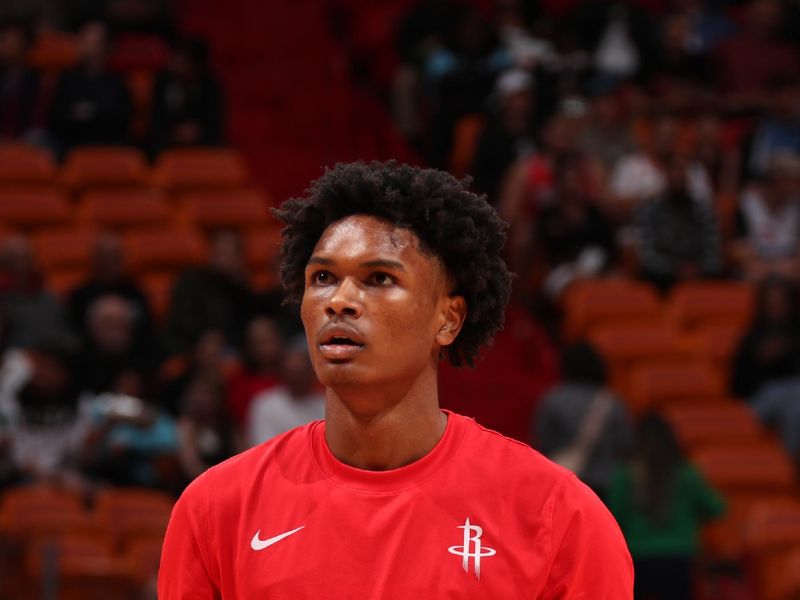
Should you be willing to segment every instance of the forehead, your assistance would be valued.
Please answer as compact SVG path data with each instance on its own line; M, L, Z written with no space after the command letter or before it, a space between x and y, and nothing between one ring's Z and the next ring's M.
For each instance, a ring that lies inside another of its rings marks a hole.
M315 247L313 255L335 260L344 260L349 258L372 259L379 255L412 261L419 260L438 262L430 253L424 252L418 236L409 229L400 227L383 219L366 215L352 215L334 222L326 228Z

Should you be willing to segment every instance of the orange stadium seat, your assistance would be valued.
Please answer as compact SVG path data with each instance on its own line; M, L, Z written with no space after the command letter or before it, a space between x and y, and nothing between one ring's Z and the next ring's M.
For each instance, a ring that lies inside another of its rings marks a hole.
M127 255L133 268L138 271L167 272L202 263L206 260L208 252L207 242L201 234L194 230L168 228L132 230L124 234L123 240Z
M683 447L690 451L700 448L722 444L759 444L770 439L769 434L747 406L738 401L732 401L699 405L676 405L664 407L663 413L672 426Z
M88 268L93 247L97 237L97 232L92 229L76 229L63 227L65 228L49 228L36 233L32 237L33 248L38 262L45 271L49 271L70 268Z
M132 575L138 583L140 588L148 584L157 575L159 567L163 542L163 536L154 537L150 536L138 537L126 541L124 545L124 549L123 553L129 564Z
M753 444L742 447L737 444L718 445L697 450L691 457L693 461L714 486L728 494L749 495L756 497L768 494L787 494L796 492L795 470L786 453L775 443L766 442L760 445Z
M687 361L659 361L640 365L631 370L625 395L628 406L634 413L640 413L650 409L656 409L673 404L686 404L718 402L725 396L725 385L717 371L702 363Z
M800 545L796 545L781 552L772 554L757 561L755 577L755 591L757 600L798 600L800 596Z
M183 148L163 151L158 157L154 171L154 183L172 190L178 190L190 188L227 187L244 186L247 182L248 175L242 156L234 150L223 148Z
M57 488L36 485L9 489L4 492L0 504L0 530L6 536L26 538L37 533L50 534L69 531L88 531L96 529L97 525L88 512L84 510L81 498L73 492Z
M679 328L693 330L711 326L723 325L743 329L748 323L753 309L754 293L752 285L739 282L704 281L680 283L673 288L668 298L666 312L667 318Z
M73 534L46 537L29 544L26 553L26 570L37 591L43 590L47 576L55 577L58 583L60 600L106 600L110 598L131 598L136 591L136 582L129 562L125 556L116 552L114 540L102 533L92 534Z
M622 279L602 279L580 282L568 288L564 302L565 319L564 332L566 339L575 341L588 335L591 329L599 325L620 324L648 324L660 323L662 319L662 309L660 300L656 291L653 287L645 283Z
M34 186L0 187L0 223L9 226L27 229L57 224L66 224L72 216L69 205L62 191Z
M730 363L736 352L744 332L742 328L736 325L705 325L701 328L684 333L681 342L686 350L700 360L707 360L725 372L730 368Z
M130 488L110 488L102 491L97 496L95 509L99 520L105 525L104 530L112 534L121 541L133 536L163 536L175 501L172 497L167 494L153 490Z
M145 155L137 148L122 146L87 146L75 148L67 155L61 173L61 179L69 187L75 189L85 188L91 186L121 186L142 185L148 182L149 176L149 169Z
M273 224L248 231L245 236L246 259L249 265L253 270L261 271L275 266L274 263L279 256L281 241L281 233L282 225L274 221Z
M79 220L87 225L95 225L102 228L121 229L135 227L167 225L173 216L173 212L163 192L157 189L133 187L134 188L105 188L86 191L77 203L77 215Z
M17 143L2 143L0 147L0 185L14 184L47 183L54 181L56 171L55 163L50 153L39 147L27 144Z
M227 228L235 228L244 229L254 227L261 227L269 223L271 219L268 209L268 203L265 194L257 189L249 188L235 188L203 191L199 190L184 193L179 196L179 202L181 217L187 222L204 229Z
M59 71L71 67L78 61L78 43L74 35L54 30L44 30L39 32L28 55L28 63L34 68L45 71Z
M776 498L753 503L746 515L742 527L744 547L748 563L754 576L759 600L784 600L798 597L800 593L800 499Z
M624 395L628 382L628 375L632 368L648 362L678 360L686 357L687 352L682 347L679 336L671 329L660 323L640 323L602 325L601 324L592 329L588 339L603 357L609 370L609 384Z
M78 267L74 268L61 268L45 272L44 277L45 289L59 299L66 300L71 292L80 285L87 281L90 271L88 267Z

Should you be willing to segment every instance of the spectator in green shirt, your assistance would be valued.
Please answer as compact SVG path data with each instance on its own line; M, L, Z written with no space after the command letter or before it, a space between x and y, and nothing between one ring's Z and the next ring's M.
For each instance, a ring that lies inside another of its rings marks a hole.
M659 415L647 415L640 421L633 455L627 465L618 469L613 479L609 493L609 507L623 530L634 562L636 577L634 594L636 599L671 600L689 600L692 596L694 560L700 551L699 534L702 523L721 516L725 509L723 500L705 481L702 476L686 459L669 425Z

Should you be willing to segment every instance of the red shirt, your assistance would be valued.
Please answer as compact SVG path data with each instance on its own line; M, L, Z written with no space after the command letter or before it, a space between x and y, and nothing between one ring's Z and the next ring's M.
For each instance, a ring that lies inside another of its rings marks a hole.
M159 578L160 600L223 598L406 600L410 598L474 598L631 600L633 583L632 563L621 532L608 511L586 486L527 446L476 425L474 421L448 412L448 425L440 442L422 459L393 471L366 471L344 465L331 454L325 442L323 420L286 433L208 470L190 485L175 506L165 540Z

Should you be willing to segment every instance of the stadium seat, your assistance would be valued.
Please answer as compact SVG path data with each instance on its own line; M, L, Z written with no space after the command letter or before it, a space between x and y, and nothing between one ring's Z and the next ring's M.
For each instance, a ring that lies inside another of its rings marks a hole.
M84 508L81 497L70 491L46 486L35 485L8 489L3 493L0 505L0 530L6 537L26 539L35 534L53 534L61 532L97 530L97 523Z
M565 337L569 340L575 341L587 336L593 328L599 325L622 324L644 324L649 325L662 323L662 309L660 300L655 289L648 284L624 279L599 279L580 282L568 288L564 302L565 319L563 329Z
M682 446L688 451L694 451L700 448L723 444L737 444L741 446L749 444L759 444L770 439L769 434L747 406L739 401L732 401L697 405L674 405L665 407L662 412L671 425Z
M82 189L92 186L128 186L143 185L147 183L149 178L149 170L145 155L136 148L124 146L86 146L76 148L68 154L61 172L61 179L69 187L73 189Z
M231 228L246 229L265 226L272 220L268 210L268 202L264 192L251 188L235 188L187 192L179 195L179 204L180 216L185 222L206 230L222 228Z
M69 222L71 215L70 207L62 191L36 186L12 186L0 188L0 222L7 226L23 229L30 229L49 225L62 224Z
M610 385L624 395L628 385L628 376L632 368L647 362L680 360L687 357L687 351L682 347L679 336L674 331L663 324L657 323L652 324L644 323L626 324L597 325L590 333L588 339L601 355L607 365Z
M71 292L80 285L86 282L90 275L90 271L88 267L75 267L73 268L61 268L50 271L44 272L44 285L48 292L52 294L58 299L65 301Z
M47 228L32 235L32 244L36 258L43 270L50 271L68 269L88 269L92 252L98 233L93 229L79 229L64 227L58 228Z
M78 61L78 44L75 35L54 30L42 30L38 34L28 55L28 63L37 70L53 72L62 70L71 67Z
M55 164L50 153L40 147L21 143L2 143L0 147L0 185L4 186L10 184L50 183L54 180L56 172Z
M207 242L200 233L194 230L167 228L132 230L125 233L123 237L124 246L131 265L136 271L163 272L171 272L185 267L202 263L206 260L208 252Z
M129 563L131 572L133 576L138 583L139 588L142 588L152 581L157 574L159 567L163 542L163 536L143 536L125 540L123 554Z
M47 589L48 578L54 578L59 590L58 600L107 600L111 598L131 598L136 592L137 583L128 558L116 552L114 540L103 533L92 534L63 534L56 536L45 536L29 544L26 553L26 570L37 591Z
M755 592L757 600L797 600L800 596L800 544L775 554L771 554L757 561L755 569Z
M100 228L121 229L135 227L168 225L173 216L173 212L163 192L153 188L106 188L88 191L83 194L77 204L77 219L86 225L94 225Z
M703 326L692 331L684 332L681 341L682 346L699 360L706 360L726 373L730 367L730 363L736 352L744 332L742 328L736 325L711 325L703 325Z
M766 600L784 600L796 598L800 595L800 499L777 498L753 503L746 515L742 528L744 547L747 563L754 576L758 598Z
M743 447L736 444L719 445L700 449L692 453L691 458L698 467L717 488L728 494L749 495L755 497L771 494L788 494L797 492L794 468L790 460L777 444L766 442L760 445L753 444Z
M748 325L753 308L754 292L752 285L739 282L705 281L678 283L672 290L667 300L666 314L669 321L679 328L687 330L696 330L711 326L727 326L742 329Z
M96 498L95 511L100 522L104 523L104 530L115 536L117 540L122 541L133 536L163 536L174 504L174 498L164 493L152 490L133 488L110 488L100 491Z
M636 366L631 371L624 397L630 409L637 414L650 409L656 409L672 404L689 404L719 402L725 395L725 385L717 371L707 365L693 361L657 361Z
M171 190L204 189L211 187L241 187L247 183L247 170L241 156L235 150L223 148L184 148L163 151L158 157L154 171L154 180L156 184Z

